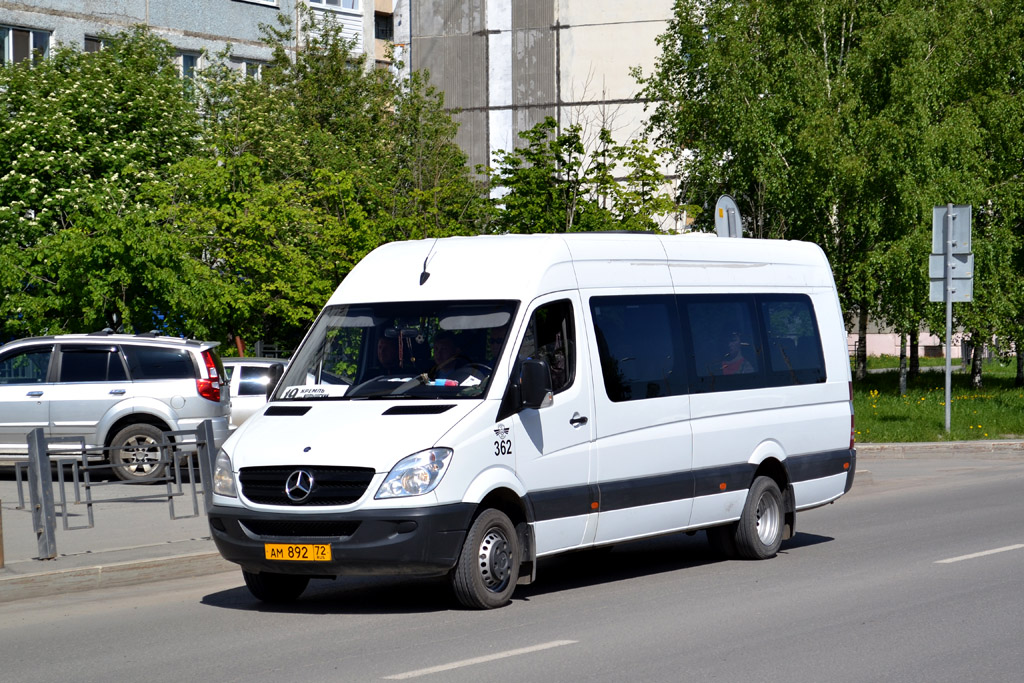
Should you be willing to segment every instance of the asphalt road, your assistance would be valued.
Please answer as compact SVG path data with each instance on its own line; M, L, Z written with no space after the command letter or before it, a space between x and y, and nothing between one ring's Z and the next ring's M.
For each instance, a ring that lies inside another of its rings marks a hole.
M580 553L542 562L535 585L519 587L510 606L489 613L458 610L444 582L379 579L314 583L297 605L282 609L263 607L249 596L237 572L0 604L0 680L24 683L36 681L380 681L784 681L788 683L862 681L1022 681L1024 663L1024 459L990 460L975 457L862 462L853 492L833 505L798 515L798 534L775 559L762 562L718 561L709 553L702 533L620 546L613 551Z

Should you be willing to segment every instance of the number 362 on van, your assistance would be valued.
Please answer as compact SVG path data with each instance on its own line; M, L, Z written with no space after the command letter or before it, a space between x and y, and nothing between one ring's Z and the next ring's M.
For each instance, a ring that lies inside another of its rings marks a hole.
M311 579L363 574L447 575L457 599L468 608L494 608L508 603L517 584L535 580L540 557L676 532L704 530L711 545L726 557L769 559L796 530L796 513L835 501L852 487L855 465L850 375L844 326L830 267L817 245L790 241L721 239L711 235L595 234L460 237L386 244L362 259L333 294L269 395L268 404L233 434L217 454L208 518L220 554L241 566L246 585L258 599L276 602L297 599Z

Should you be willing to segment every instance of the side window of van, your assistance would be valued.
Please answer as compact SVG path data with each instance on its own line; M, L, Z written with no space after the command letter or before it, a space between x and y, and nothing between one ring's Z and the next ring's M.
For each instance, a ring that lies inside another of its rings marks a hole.
M681 296L680 300L689 332L688 339L692 349L695 373L694 389L696 393L763 386L761 343L753 297L745 295L707 295L703 296Z
M765 324L769 366L772 372L782 375L780 384L801 384L823 382L826 377L820 339L812 304L808 296L780 296L761 296L761 317Z
M543 305L534 311L518 354L518 359L536 358L546 361L551 370L554 394L570 387L574 379L576 361L575 352L576 348L575 327L572 304L569 300L561 300Z
M627 401L683 394L687 393L687 381L681 354L678 349L681 333L675 297L671 295L593 297L590 303L606 393L613 402Z
M679 297L679 304L693 363L690 391L694 393L714 392L825 382L825 370L820 338L811 300L807 295L785 294L727 295L684 295Z

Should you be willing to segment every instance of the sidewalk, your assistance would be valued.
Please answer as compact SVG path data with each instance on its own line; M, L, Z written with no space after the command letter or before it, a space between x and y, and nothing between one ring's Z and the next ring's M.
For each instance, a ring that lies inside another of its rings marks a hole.
M51 560L40 560L30 510L17 510L17 490L10 468L0 468L0 539L5 567L0 568L0 603L60 593L147 583L171 578L196 577L222 572L239 571L237 566L222 559L211 540L200 494L198 517L171 520L167 501L108 502L94 506L94 528L64 531L61 519L57 520L56 544L58 556ZM1024 459L1024 441L973 441L899 444L857 444L858 468L866 461L882 459L945 458L979 456L991 459ZM165 492L162 486L120 486L103 489L102 496L112 497ZM81 526L87 524L85 506L73 506L70 525ZM192 504L189 496L175 500L176 515L192 514Z
M198 497L198 516L172 520L167 498L141 501L117 502L122 497L167 493L164 486L110 486L94 489L92 498L108 500L93 506L94 528L64 530L61 516L57 517L56 540L57 558L38 560L39 551L26 489L25 509L17 509L18 495L12 467L2 467L0 471L0 540L4 566L0 570L0 603L58 593L112 587L237 570L237 566L222 559L211 540L201 493ZM88 522L86 506L71 504L70 527L85 527ZM174 500L175 515L180 517L194 513L190 493ZM55 503L60 503L55 481ZM67 496L73 495L69 484Z

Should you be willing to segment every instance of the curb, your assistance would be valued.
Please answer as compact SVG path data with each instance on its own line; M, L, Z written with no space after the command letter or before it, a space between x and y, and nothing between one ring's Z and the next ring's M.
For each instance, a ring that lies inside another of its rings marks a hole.
M203 552L164 558L122 562L45 572L0 576L0 603L49 596L54 594L133 585L170 579L196 577L238 569L236 565L223 559L218 552Z
M947 442L871 443L854 443L858 458L871 459L949 458L976 455L988 455L996 459L1009 458L1014 459L1024 457L1024 441L951 441Z

